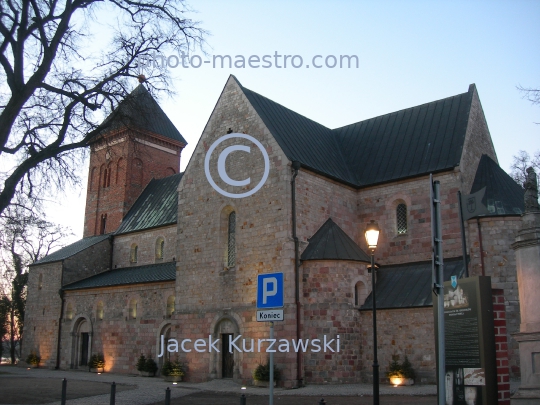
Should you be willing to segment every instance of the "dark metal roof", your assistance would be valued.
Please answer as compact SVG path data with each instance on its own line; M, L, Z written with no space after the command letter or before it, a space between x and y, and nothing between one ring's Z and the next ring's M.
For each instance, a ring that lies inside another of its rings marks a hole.
M117 269L110 270L76 282L64 286L62 290L72 290L105 287L132 284L139 284L152 282L173 281L176 279L176 262L169 262L164 263Z
M488 156L484 154L480 160L473 183L470 194L474 193L486 186L486 190L482 202L490 212L488 216L522 214L524 211L524 189L519 185L494 161Z
M416 307L432 306L432 261L420 262L389 266L382 266L377 272L376 290L377 302L377 309L382 309ZM444 280L449 281L452 275L462 279L464 272L464 264L462 258L449 259L444 261ZM370 294L361 308L363 310L372 309L372 294Z
M344 163L344 157L335 137L330 129L287 108L267 98L244 87L238 82L247 98L276 140L290 161L298 161L304 166L315 171L345 182L354 185L355 180Z
M137 129L143 129L176 141L178 141L185 145L186 141L143 84L140 84L131 92L105 120L104 124L112 120L112 125L105 130L115 129L123 127L131 127Z
M64 247L57 251L52 253L33 263L32 265L44 264L63 260L72 256L110 237L111 236L106 234L104 235L100 235L84 238L67 246Z
M116 235L177 223L178 201L177 187L184 173L180 173L158 180L152 179L126 215L117 231L115 233Z
M370 257L330 218L329 218L309 240L309 244L301 255L301 261L314 260L349 260L370 263Z
M470 108L476 87L470 84L468 92L440 100L377 117L332 130L295 112L244 87L237 81L246 96L289 159L293 161L298 161L305 167L324 175L356 187L360 187L451 169L459 165L467 127Z

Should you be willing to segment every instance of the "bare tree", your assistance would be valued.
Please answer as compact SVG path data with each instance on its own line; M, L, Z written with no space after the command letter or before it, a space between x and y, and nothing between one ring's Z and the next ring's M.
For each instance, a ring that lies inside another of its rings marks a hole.
M527 174L526 169L529 167L533 167L537 173L540 171L540 150L536 151L532 159L527 151L520 150L517 156L513 156L513 162L511 166L511 171L510 176L522 187L527 178Z
M84 148L112 122L99 125L130 92L134 85L134 78L139 75L141 62L155 54L169 50L186 52L202 44L205 32L192 20L185 16L190 11L183 0L1 0L0 8L0 157L11 156L12 167L0 173L0 216L19 194L31 199L46 195L52 189L57 190L78 179L73 167L84 156ZM96 14L105 13L116 16L117 22L110 29L113 33L109 44L97 56L90 45L93 32L99 29ZM170 78L167 71L153 69L146 84L152 92L168 91Z
M22 344L26 297L26 289L28 278L28 265L50 253L54 249L62 247L62 241L68 234L66 230L42 219L36 214L28 215L24 207L9 207L0 221L0 226L3 231L0 237L0 261L2 289L0 291L0 331L2 339L7 336L11 362L15 363L17 356L17 346L19 354Z

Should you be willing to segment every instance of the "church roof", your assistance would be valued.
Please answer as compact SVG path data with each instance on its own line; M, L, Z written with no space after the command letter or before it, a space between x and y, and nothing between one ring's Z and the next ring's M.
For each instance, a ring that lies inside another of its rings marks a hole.
M41 264L50 263L63 260L68 258L92 246L105 240L111 236L106 234L104 235L100 235L84 238L62 248L57 251L50 254L35 262L30 265L36 265Z
M432 261L410 263L397 265L383 266L377 270L376 292L377 302L377 309L383 309L417 307L432 306ZM444 261L444 281L449 281L452 275L462 279L464 272L464 265L462 257L461 258L448 259ZM367 310L373 308L373 301L371 292L360 309Z
M471 189L470 195L474 193L486 186L486 190L482 202L487 207L489 212L489 216L522 214L524 211L524 189L518 184L494 161L489 156L485 154L481 157Z
M104 124L113 119L111 126L107 130L120 128L126 126L145 130L179 142L185 145L186 141L156 101L144 86L143 84L139 84L118 106L105 120Z
M360 187L382 183L404 178L448 170L460 164L461 157L473 95L476 89L474 84L470 85L468 92L451 97L362 121L332 130L242 86L237 80L245 95L274 137L290 161L298 161L306 168L355 187Z
M116 235L153 228L177 223L178 199L177 187L184 173L180 173L161 179L152 179L131 208L124 218L119 228L115 233Z
M164 263L155 264L109 270L79 281L64 286L62 290L72 290L105 287L132 284L138 284L154 282L173 281L176 279L176 262L168 262Z
M309 244L301 255L301 261L314 260L349 260L370 263L370 257L342 230L330 217L309 240Z

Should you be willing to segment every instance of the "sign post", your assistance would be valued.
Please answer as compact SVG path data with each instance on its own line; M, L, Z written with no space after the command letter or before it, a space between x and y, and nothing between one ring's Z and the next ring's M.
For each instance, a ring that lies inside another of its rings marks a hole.
M273 273L269 274L261 274L258 276L257 293L257 322L270 322L270 338L272 342L274 338L274 321L284 321L283 309L274 309L277 308L283 308L283 273ZM270 352L269 361L270 372L269 385L269 405L273 405L274 379L274 361L273 352Z

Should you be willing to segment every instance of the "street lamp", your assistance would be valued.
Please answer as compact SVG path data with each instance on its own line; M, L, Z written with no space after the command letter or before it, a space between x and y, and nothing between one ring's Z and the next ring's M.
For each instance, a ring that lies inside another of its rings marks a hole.
M372 317L373 321L373 393L373 405L379 405L379 367L377 355L377 340L376 317L376 299L375 276L374 254L377 244L380 231L377 224L373 219L371 222L366 226L365 235L369 250L371 251L371 265L372 287L372 298L373 304L372 309L373 313Z

